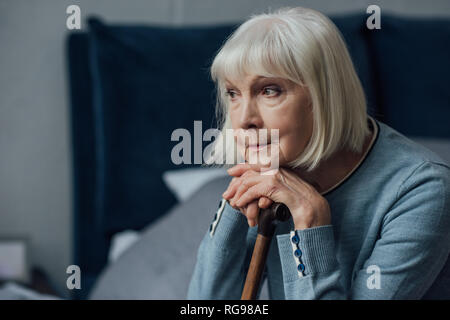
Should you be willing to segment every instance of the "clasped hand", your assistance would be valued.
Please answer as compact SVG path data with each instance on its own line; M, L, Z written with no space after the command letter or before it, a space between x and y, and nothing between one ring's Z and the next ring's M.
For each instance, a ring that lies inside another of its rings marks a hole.
M226 171L233 177L227 189L222 195L224 199L228 200L231 206L240 210L246 217L251 228L256 225L258 220L259 209L267 208L274 202L284 203L290 210L296 230L301 230L318 226L331 224L331 219L330 208L327 200L310 184L301 179L294 171L285 168L281 168L269 173L262 174L258 167L247 164L239 164Z

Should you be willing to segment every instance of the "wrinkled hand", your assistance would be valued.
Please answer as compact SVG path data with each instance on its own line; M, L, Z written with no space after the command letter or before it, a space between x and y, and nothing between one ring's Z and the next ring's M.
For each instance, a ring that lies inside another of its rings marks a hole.
M295 229L301 230L318 226L331 224L331 217L329 204L325 198L311 185L303 180L291 170L283 168L274 171L273 174L262 174L257 167L246 164L238 164L227 171L232 176L234 176L227 189L222 195L224 199L228 200L231 206L238 209L246 216L248 223L251 227L256 225L260 208L267 208L274 202L284 203L289 209L293 218Z

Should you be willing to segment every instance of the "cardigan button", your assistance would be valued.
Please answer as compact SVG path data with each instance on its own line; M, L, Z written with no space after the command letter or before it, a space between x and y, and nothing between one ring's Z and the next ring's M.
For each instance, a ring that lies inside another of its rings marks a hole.
M296 235L294 235L291 240L292 240L293 243L298 244L299 242L299 237Z
M299 270L297 271L304 272L305 268L304 264L300 263L302 264L299 264L297 268Z
M300 249L296 249L294 252L295 257L299 258L300 257L302 256L302 253Z

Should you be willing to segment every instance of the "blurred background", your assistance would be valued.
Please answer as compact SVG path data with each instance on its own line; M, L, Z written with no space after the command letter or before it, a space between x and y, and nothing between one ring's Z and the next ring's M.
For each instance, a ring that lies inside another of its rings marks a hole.
M316 9L334 18L346 38L367 93L371 114L444 156L450 148L449 48L450 2L446 0L389 0L384 1L330 0L292 1L231 0L225 1L190 0L87 0L77 1L55 0L0 0L0 264L3 263L3 280L14 280L40 292L65 298L84 297L106 265L113 235L126 230L124 237L130 244L139 237L130 230L138 231L159 219L163 214L185 198L172 189L180 185L174 176L160 174L177 168L170 161L170 134L173 128L184 127L192 132L194 120L203 120L203 131L214 125L213 86L208 80L207 67L214 53L237 24L253 14L286 6L302 6ZM364 29L367 7L373 3L381 7L381 28L376 35L368 35ZM66 285L68 265L79 264L82 274L82 290L69 290ZM74 4L81 8L81 30L68 30L66 8ZM404 117L413 112L417 118ZM399 69L397 61L404 61Z

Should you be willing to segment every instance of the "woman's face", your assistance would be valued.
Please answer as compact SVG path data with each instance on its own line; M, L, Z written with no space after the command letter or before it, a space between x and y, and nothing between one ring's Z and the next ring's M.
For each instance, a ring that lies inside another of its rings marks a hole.
M246 162L250 162L249 159L255 159L255 155L268 154L279 151L279 166L283 166L297 158L304 150L311 136L313 123L313 117L309 94L305 88L289 80L250 75L242 79L226 80L226 92L229 105L229 113L232 126L238 136L247 135L258 137L260 144L255 144L253 139L247 139L247 143L242 139L237 139L238 150L244 155ZM272 129L278 129L279 143L271 143L271 135ZM267 129L267 144L260 137L265 133L263 129Z

